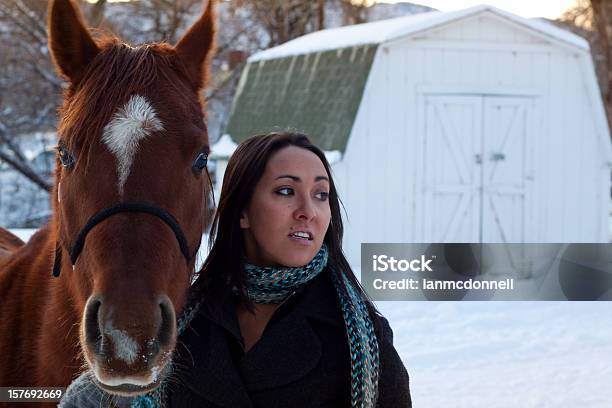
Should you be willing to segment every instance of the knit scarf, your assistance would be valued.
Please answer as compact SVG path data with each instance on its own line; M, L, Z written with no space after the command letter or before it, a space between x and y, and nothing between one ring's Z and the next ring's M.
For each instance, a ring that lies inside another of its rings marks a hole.
M300 267L260 267L246 263L244 271L246 294L252 302L260 304L280 304L297 290L312 280L328 266L341 309L348 339L351 364L351 406L355 408L375 408L378 394L379 358L379 348L372 321L364 299L361 294L348 279L346 275L349 271L337 271L332 265L327 265L328 250L325 243L316 255L307 265ZM136 397L131 408L155 408L164 406L166 390L165 381L155 390L143 396ZM199 306L199 301L184 311L178 323L178 331L180 335L194 316Z

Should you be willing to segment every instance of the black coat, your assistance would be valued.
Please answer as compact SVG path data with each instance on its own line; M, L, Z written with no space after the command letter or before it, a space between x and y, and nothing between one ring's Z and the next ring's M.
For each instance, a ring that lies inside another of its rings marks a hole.
M324 271L300 292L293 295L276 310L259 341L246 354L243 349L233 296L224 294L220 291L211 291L190 326L180 338L174 370L175 379L169 389L169 407L229 407L233 408L346 407L350 407L350 364L348 344L344 324L333 285L328 272ZM380 349L379 407L406 408L411 406L408 374L392 344L393 335L386 319L380 316L378 324L382 332L377 333Z

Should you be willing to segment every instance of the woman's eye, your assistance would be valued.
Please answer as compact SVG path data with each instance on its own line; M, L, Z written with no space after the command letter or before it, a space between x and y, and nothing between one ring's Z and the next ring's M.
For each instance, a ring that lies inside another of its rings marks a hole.
M316 196L319 200L324 201L328 200L329 194L328 192L319 192L321 193L317 193Z
M291 195L293 193L293 189L292 188L284 187L286 188L282 188L276 191L277 194L285 196Z

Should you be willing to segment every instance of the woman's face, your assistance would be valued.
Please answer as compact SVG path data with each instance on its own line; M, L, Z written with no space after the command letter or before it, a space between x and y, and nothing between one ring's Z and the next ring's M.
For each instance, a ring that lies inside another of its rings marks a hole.
M293 267L306 265L312 260L321 247L331 219L331 213L328 198L330 187L328 175L320 159L313 153L306 149L294 146L288 146L278 151L271 156L267 164L263 175L256 185L250 202L241 214L240 223L243 232L247 259L250 263L260 266L288 266Z

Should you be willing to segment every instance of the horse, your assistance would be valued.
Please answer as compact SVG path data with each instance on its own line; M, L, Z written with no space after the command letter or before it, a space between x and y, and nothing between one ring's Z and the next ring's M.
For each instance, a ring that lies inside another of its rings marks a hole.
M131 47L110 34L93 34L87 29L79 9L71 0L51 0L48 8L49 51L59 73L68 81L59 112L55 180L51 196L52 220L25 244L7 231L0 228L0 387L65 387L85 369L91 369L97 386L112 394L128 396L144 394L156 388L167 376L177 340L177 319L184 307L195 271L195 258L209 215L207 202L211 188L206 166L210 146L200 94L207 81L215 35L215 0L205 2L203 13L176 44L154 43Z

